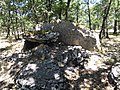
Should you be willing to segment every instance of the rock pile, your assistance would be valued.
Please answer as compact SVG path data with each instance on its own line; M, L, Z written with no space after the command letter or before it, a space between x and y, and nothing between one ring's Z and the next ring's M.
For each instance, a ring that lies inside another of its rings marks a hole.
M41 27L40 31L38 31L34 32L33 36L26 37L25 40L26 40L24 46L23 50L26 51L30 51L29 57L26 57L25 60L28 60L28 63L26 63L17 76L15 80L16 86L18 90L20 89L21 90L74 90L74 83L71 83L71 81L75 81L79 79L80 77L80 70L84 69L85 65L88 61L89 56L86 51L85 49L91 50L92 49L96 46L96 39L92 34L91 32L86 32L88 31L81 30L75 26L70 22L63 22L65 21L53 24L43 24ZM79 45L77 46L74 45ZM81 48L83 47L84 49Z
M41 62L35 63L31 63L25 66L22 71L21 71L19 76L17 77L16 81L17 85L17 89L24 90L65 90L67 88L67 84L66 79L65 80L61 70L58 66L57 64L52 61L49 61L45 60L44 62L40 63Z
M84 65L89 57L85 50L74 46L69 47L67 46L61 46L54 48L52 46L52 48L46 45L41 45L37 47L32 51L31 57L30 55L29 58L25 58L29 60L29 64L28 62L21 70L17 76L15 80L15 84L16 82L17 89L26 90L70 90L71 87L72 89L71 82L71 81L75 81L79 79L80 77L80 75L79 70L84 69ZM56 49L57 48L59 49ZM62 48L64 49L61 49Z

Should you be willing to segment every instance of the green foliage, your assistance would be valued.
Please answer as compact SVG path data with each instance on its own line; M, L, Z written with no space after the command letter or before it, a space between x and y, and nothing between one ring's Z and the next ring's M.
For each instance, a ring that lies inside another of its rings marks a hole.
M14 32L12 31L18 32L22 32L22 29L19 28L25 28L23 29L27 30L32 27L41 22L49 22L53 20L54 19L65 19L65 15L67 3L68 0L3 0L5 1L0 1L0 27L5 29L6 32L8 27L10 27L10 32ZM89 26L88 14L89 14L87 7L88 1L86 0L71 0L70 5L68 9L68 20L73 21L82 25L86 26L87 29ZM107 5L108 5L109 1L110 0L100 0L100 2L96 3L96 1L89 0L90 5L90 9L91 23L92 29L100 29L102 21L102 19L104 15L104 10ZM120 20L120 5L117 3L120 3L120 1L118 0L113 0L108 18L108 28L113 28L114 19L117 19L119 22ZM116 14L115 12L116 9ZM92 1L92 5L91 3Z

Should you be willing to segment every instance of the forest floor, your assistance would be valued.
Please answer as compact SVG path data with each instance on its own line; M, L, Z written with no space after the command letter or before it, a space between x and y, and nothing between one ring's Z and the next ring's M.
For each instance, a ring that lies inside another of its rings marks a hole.
M113 90L114 86L110 85L107 78L107 75L109 71L110 66L111 66L115 63L120 61L120 35L115 36L111 34L109 39L103 39L100 51L96 51L90 52L88 53L92 56L89 58L91 58L86 67L87 70L81 70L81 76L84 80L82 84L80 85L81 89L82 90ZM6 61L3 59L12 55L12 54L21 52L22 49L24 44L23 40L22 40L11 42L10 41L5 39L4 37L0 36L0 90L8 90L4 88L7 88L12 86L13 89L10 90L15 90L12 84L14 83L14 76L9 75L10 71L15 68L15 62L13 61ZM78 80L78 84L80 81L81 80Z

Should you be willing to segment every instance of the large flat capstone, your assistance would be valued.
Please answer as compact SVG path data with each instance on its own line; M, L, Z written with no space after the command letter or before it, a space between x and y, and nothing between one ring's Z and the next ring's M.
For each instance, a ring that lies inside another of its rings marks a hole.
M90 32L92 31L85 30L79 27L75 26L72 22L66 21L58 21L60 22L49 23L51 24L47 23L44 23L40 28L43 30L51 30L55 32L58 32L60 35L59 40L63 42L68 45L76 45L81 46L85 49L90 50L95 50L93 49L99 45L99 39L97 35L95 35L95 33Z

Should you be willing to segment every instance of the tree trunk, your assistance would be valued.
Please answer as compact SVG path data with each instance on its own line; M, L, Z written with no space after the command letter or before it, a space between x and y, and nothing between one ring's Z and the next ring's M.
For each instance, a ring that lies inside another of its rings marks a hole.
M101 30L99 35L100 41L104 36L105 38L105 22L108 16L110 8L112 1L113 0L110 0L108 7L105 8L104 12L102 25ZM102 35L103 35L103 36L102 37Z
M108 20L106 18L106 38L109 38L108 27Z
M8 14L9 14L7 22L7 35L6 37L7 39L10 35L10 15L11 17L10 10L10 5L8 5Z
M115 13L114 26L114 30L113 34L117 34L117 30L118 22L118 18L117 20L118 13L117 13L119 9L118 7L119 5L119 0L117 0L117 4L115 9Z
M120 34L120 21L118 21L118 28Z
M18 19L16 16L15 21L16 19L16 30L15 30L17 34L15 35L17 36L16 40L20 39L19 35L18 24ZM16 15L17 16L17 8L15 11Z
M48 9L49 13L51 12L52 5L51 0L49 0L49 8ZM50 13L49 15L48 16L48 21L50 24L51 19Z
M77 6L76 10L77 8L76 16L76 20L78 24L79 22L79 2L78 2Z
M60 1L60 9L58 15L59 15L59 19L62 19L62 16L61 18L62 14L62 10L63 6L62 8L63 1L62 0L58 0Z
M106 38L109 38L108 27L106 30Z
M68 0L67 3L65 14L65 20L68 20L68 11L70 4L71 0Z
M89 26L90 30L92 30L91 25L91 18L89 5L89 0L88 0L87 4L88 8L88 12L89 22Z
M12 27L15 40L17 40L17 38L14 25Z
M10 25L8 25L7 28L7 34L6 38L8 38L10 35Z
M117 34L117 20L115 18L114 23L114 30L113 34Z

